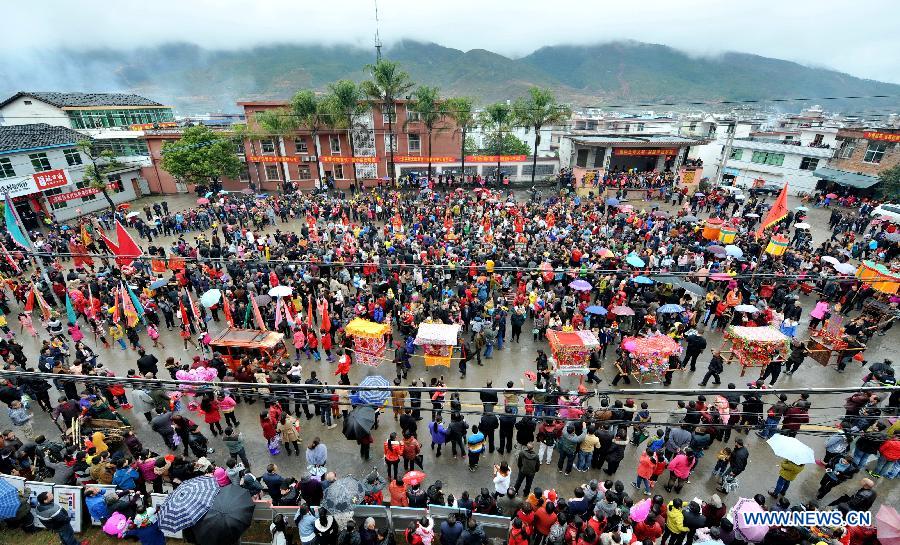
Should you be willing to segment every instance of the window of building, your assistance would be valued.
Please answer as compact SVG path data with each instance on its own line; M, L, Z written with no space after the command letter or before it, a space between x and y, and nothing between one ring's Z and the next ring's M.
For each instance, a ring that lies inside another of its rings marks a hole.
M311 172L311 168L307 165L300 165L298 168L298 173L299 179L303 180L312 179Z
M275 144L273 140L269 139L270 140L262 140L261 145L262 153L268 153L275 154Z
M329 136L329 147L332 154L340 154L341 152L340 138L337 136Z
M248 181L251 179L250 176L249 165L246 163L242 163L241 171L239 177L240 181Z
M595 151L593 165L594 168L602 168L604 163L605 155L605 148L596 148ZM540 174L540 168L537 173ZM529 174L530 176L530 169Z
M816 133L812 142L813 145L821 145L823 142L823 138L824 138L822 134Z
M25 100L23 101L25 105L32 105L32 101L30 100Z
M407 120L410 122L414 122L421 121L421 115L419 112L412 110L407 110Z
M408 134L408 144L409 152L421 152L421 139L420 135L416 134Z
M383 123L387 124L388 123L396 123L396 114L394 106L385 106L382 115L383 119Z
M689 131L693 132L694 131L697 129L698 122L691 122L689 125Z
M80 154L78 150L74 148L64 149L64 153L68 166L82 165L82 159Z
M818 158L803 157L800 165L800 169L805 170L815 170L819 162Z
M743 155L743 149L732 149L731 153L729 158L732 160L741 160Z
M56 202L48 201L52 210L54 210L68 207L68 201ZM47 197L54 195L60 194L63 192L61 188L55 188L42 192Z
M0 179L12 177L16 175L11 161L9 158L0 158Z
M870 142L866 151L863 162L876 164L880 163L887 149L887 142Z
M35 172L41 172L51 170L51 166L46 154L44 152L31 154L29 156Z
M841 159L845 159L850 158L853 154L855 150L856 143L856 139L850 138L838 138L838 150L836 153L836 158Z
M783 166L784 154L760 151L754 151L751 160L754 163L776 166Z
M295 138L294 142L297 153L308 153L308 146L306 140L303 138Z
M243 140L238 140L235 145L235 150L237 154L245 154L245 144Z
M639 133L640 132L644 131L645 125L644 123L638 123L636 129Z
M272 181L279 180L280 178L279 173L279 169L277 165L270 165L266 164L265 169L266 179Z
M587 166L588 157L590 149L579 149L577 151L576 162L576 166L586 168Z
M83 189L91 187L90 181L86 180L81 181L76 183L75 185L77 189ZM98 193L94 194L88 195L81 197L82 202L87 202L95 200L97 197Z
M548 176L554 174L554 166L551 164L538 164L536 170L535 176ZM532 170L532 164L522 165L522 176L531 176ZM602 152L598 154L602 157Z
M344 165L342 164L335 164L333 168L333 175L335 179L344 179Z
M385 134L384 137L384 143L385 151L388 152L390 151L397 152L397 135Z
M116 174L107 176L108 183L107 186L110 187L113 193L120 193L125 191L124 184L121 179L121 175Z

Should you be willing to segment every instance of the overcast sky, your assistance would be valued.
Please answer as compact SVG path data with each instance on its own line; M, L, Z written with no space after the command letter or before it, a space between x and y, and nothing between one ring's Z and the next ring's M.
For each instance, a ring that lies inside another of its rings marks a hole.
M386 44L405 38L429 41L464 50L483 48L511 56L522 56L544 45L596 43L620 38L665 44L696 54L709 55L725 51L741 51L837 69L857 76L900 83L900 2L894 0L754 0L743 2L717 0L379 0L380 34ZM374 0L152 0L80 0L66 4L61 0L33 0L22 2L4 2L0 10L6 23L0 36L0 55L13 55L37 48L110 46L120 48L147 46L174 41L188 41L210 48L233 48L277 42L348 43L371 46L375 29Z

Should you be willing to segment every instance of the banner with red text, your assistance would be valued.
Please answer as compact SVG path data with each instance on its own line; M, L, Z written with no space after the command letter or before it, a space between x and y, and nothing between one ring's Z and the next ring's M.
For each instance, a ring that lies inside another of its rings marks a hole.
M488 163L505 162L523 162L528 159L528 155L466 155L465 158L466 162L475 163L484 162Z
M367 156L361 157L337 156L323 156L319 158L322 163L333 164L348 164L352 163L367 164L374 164L379 162L379 158Z
M624 156L656 156L663 155L670 156L678 154L678 148L615 148L613 150L613 155Z

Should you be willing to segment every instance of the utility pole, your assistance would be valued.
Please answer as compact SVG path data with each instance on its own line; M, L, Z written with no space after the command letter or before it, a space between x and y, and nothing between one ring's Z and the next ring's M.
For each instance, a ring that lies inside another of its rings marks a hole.
M376 23L375 34L376 61L380 61L382 58L381 47L382 49L382 42L380 41L379 30L379 21L377 0L374 0L375 8L375 19Z
M724 145L718 163L714 180L713 187L717 187L721 185L722 177L726 160L730 158L734 137L736 125L736 122L729 122L727 129L727 136L725 146Z

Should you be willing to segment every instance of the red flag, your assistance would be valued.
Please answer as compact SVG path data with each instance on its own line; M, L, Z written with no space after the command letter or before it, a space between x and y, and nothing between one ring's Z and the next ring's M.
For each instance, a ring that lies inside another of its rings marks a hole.
M311 296L308 300L307 319L307 323L309 326L313 326L313 311L312 300Z
M234 323L230 306L227 297L223 297L223 312L227 323L232 327L234 327Z
M323 300L320 306L321 308L321 329L327 333L330 332L331 327L331 323L330 318L328 311L328 304L327 300Z
M254 318L256 324L258 329L263 330L267 330L266 325L261 315L261 313L255 298L252 294L251 296L252 310Z
M92 294L91 288L89 283L88 285L88 309L86 309L85 314L90 318L94 318L96 313L95 304L95 300Z
M188 315L187 310L181 297L179 297L179 309L183 325L188 326L190 325L190 319Z
M29 313L33 311L35 299L34 291L34 287L32 286L28 293L26 302L24 308L25 311Z
M787 204L787 196L788 184L785 183L784 187L764 219L761 223L759 228L756 232L756 236L760 236L763 234L764 230L774 225L786 217L788 213Z
M116 263L120 266L127 266L132 264L135 258L141 256L141 251L137 244L121 223L117 219L116 226L118 244L113 243L104 233L100 235L111 251L116 257Z

